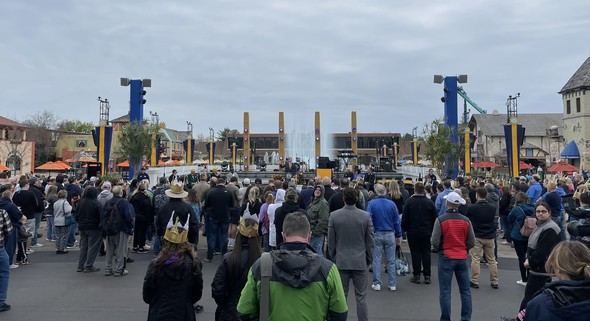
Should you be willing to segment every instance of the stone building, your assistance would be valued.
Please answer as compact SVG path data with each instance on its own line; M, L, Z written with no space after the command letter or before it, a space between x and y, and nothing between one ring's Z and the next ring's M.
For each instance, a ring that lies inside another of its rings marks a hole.
M35 143L28 140L27 137L27 131L28 127L13 120L0 116L0 164L1 164L9 168L12 175L19 175L34 171L35 147Z

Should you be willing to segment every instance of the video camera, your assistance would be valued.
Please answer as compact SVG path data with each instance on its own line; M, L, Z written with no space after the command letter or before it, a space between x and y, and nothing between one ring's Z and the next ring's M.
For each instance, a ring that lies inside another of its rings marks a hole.
M574 214L570 216L572 220L568 223L567 228L568 233L572 236L574 236L577 240L581 241L590 247L590 208L585 208L581 207L576 209Z

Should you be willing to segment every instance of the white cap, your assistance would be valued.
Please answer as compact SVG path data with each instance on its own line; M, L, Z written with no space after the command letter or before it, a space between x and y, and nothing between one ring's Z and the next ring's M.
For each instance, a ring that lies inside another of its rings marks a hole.
M245 178L243 181L243 185L250 185L251 182L249 178Z
M451 192L445 196L444 197L445 200L450 203L459 205L465 205L466 203L465 199L462 198L458 193L454 192Z

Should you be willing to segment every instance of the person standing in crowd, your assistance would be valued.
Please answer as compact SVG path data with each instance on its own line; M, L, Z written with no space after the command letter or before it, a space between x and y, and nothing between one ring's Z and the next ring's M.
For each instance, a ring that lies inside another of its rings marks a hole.
M565 230L563 222L562 208L563 208L562 202L562 198L556 190L558 185L553 181L548 181L546 185L548 191L542 197L543 202L547 203L551 208L551 212L552 214L551 218L560 228L560 236L561 240L565 240L566 238Z
M437 209L439 215L446 213L445 200L445 196L453 191L451 188L451 183L449 179L445 179L442 183L443 189L440 193L437 194L435 205Z
M226 185L226 189L230 192L232 196L234 201L234 205L229 209L230 213L230 222L228 230L228 249L232 249L235 242L237 232L237 228L239 224L240 220L241 213L239 191L239 183L236 177L229 177L229 181Z
M436 208L433 201L425 196L425 187L421 182L417 182L414 187L415 192L404 205L404 212L401 223L402 229L407 232L408 242L412 258L413 276L409 279L412 283L420 284L420 274L424 275L424 284L431 284L431 244L430 239L435 221L438 215Z
M523 265L530 270L524 296L520 306L520 310L525 309L527 304L533 297L535 293L543 288L552 279L546 273L545 264L549 255L555 246L561 241L560 235L560 228L551 218L551 208L546 202L540 202L536 207L535 212L537 219L537 226L530 235L527 246L527 258Z
M67 192L67 196L66 200L72 205L72 214L76 215L77 209L74 205L75 205L74 200L78 199L82 196L83 190L79 185L79 181L74 176L68 177L68 185L64 188ZM67 241L67 248L74 248L77 242L76 239L76 235L78 228L78 224L74 220L74 223L69 226Z
M287 214L291 213L302 210L300 211L306 212L300 208L297 203L298 195L295 189L289 186L285 193L285 200L280 207L277 208L274 214L274 223L276 231L276 246L279 246L282 241L283 243L283 237L282 233L283 229L283 223L285 218Z
M247 281L249 268L261 257L261 250L259 245L258 232L259 226L256 215L241 219L235 245L232 251L224 255L221 263L218 268L211 285L213 298L217 304L217 308L215 314L215 321L230 320L240 321L240 317L237 311L237 305L242 291Z
M36 222L35 217L35 213L38 208L38 200L34 192L30 191L30 187L29 182L25 179L19 180L18 186L21 188L12 195L12 202L19 207L23 215L27 217L26 231L32 234L35 230L35 226ZM28 250L29 254L35 251L31 249Z
M527 195L532 205L533 205L538 201L541 196L542 192L542 187L540 183L539 183L541 179L539 175L534 173L532 182L531 183L526 192Z
M513 245L518 258L518 263L521 276L521 280L515 282L520 285L526 286L528 279L528 270L524 265L526 258L528 237L522 235L520 232L521 227L525 224L525 217L534 217L535 213L535 208L531 205L527 195L523 192L519 192L514 195L515 203L513 208L510 212L507 218L508 222L508 228Z
M271 250L269 242L270 222L269 216L268 214L269 206L274 203L274 196L270 190L263 193L262 199L265 201L262 205L260 211L259 221L259 225L262 237L262 247L265 253Z
M369 192L374 191L374 186L376 183L376 176L374 172L373 173L373 169L370 165L367 169L367 171L364 177L364 182L366 183L366 187Z
M147 230L154 220L154 212L151 199L147 191L148 186L148 182L142 180L138 185L137 189L131 197L129 201L133 207L135 214L135 221L132 253L137 253L144 254L150 252L145 248L146 242L146 236Z
M113 275L117 278L128 274L126 268L126 259L128 248L128 237L133 234L133 225L134 217L131 206L123 196L123 190L121 186L117 185L112 188L113 198L107 202L102 214L101 221L101 225L105 230L110 224L110 218L112 217L117 221L116 228L112 233L107 233L106 244L105 276ZM114 257L115 262L112 261Z
M102 207L97 199L98 191L95 187L89 186L85 190L79 204L77 215L78 224L80 232L80 249L77 272L82 272L87 273L100 271L100 268L94 266L94 262L99 252L102 241L102 230L100 226L101 221Z
M72 207L67 200L67 190L62 190L57 193L58 200L54 204L54 221L56 232L56 254L65 254L69 252L66 250L67 240L69 232L70 225L66 225L65 216L71 213Z
M328 248L329 256L335 263L339 270L345 295L347 297L350 280L352 280L355 290L358 321L369 321L368 310L368 306L366 300L367 289L369 280L368 273L368 267L372 262L375 242L372 222L367 212L359 209L355 206L358 200L358 192L353 188L346 188L342 193L345 204L343 208L331 213L329 218L328 237Z
M275 222L276 210L281 207L285 200L285 190L279 188L276 192L276 196L273 204L269 205L267 213L269 222L269 245L271 249L276 249L278 245L277 240L280 240L277 236L277 229L274 222ZM282 237L281 240L282 242Z
M10 305L6 303L9 281L10 271L10 267L9 258L5 248L5 242L10 239L10 235L14 233L12 225L11 220L8 214L4 209L0 209L0 312L7 311L11 309Z
M188 212L173 211L168 218L162 240L162 249L158 256L150 262L144 278L142 296L145 303L149 304L148 321L170 320L187 321L196 321L196 316L193 305L201 299L203 289L202 266L189 240L191 235L198 235L198 230L191 231L195 226L189 222L194 220ZM180 204L189 205L182 202L182 197L177 197L183 194L181 190L174 189L175 193L171 198L171 202L176 208ZM176 198L180 202L173 202Z
M35 225L34 231L29 231L32 235L31 242L31 248L42 247L44 245L38 242L39 230L44 210L44 203L45 199L44 194L45 196L44 190L41 184L41 180L35 176L32 176L29 180L29 190L34 193L37 200L37 206L34 213Z
M346 321L348 309L346 300L337 266L328 260L314 253L308 245L311 237L310 225L305 213L301 212L295 212L288 215L284 221L284 241L279 245L279 249L271 252L272 266L272 275L270 281L270 290L273 298L269 302L269 313L275 320L291 320L296 316L303 320L319 320ZM248 278L240 297L237 308L242 321L249 321L258 320L260 311L261 263L259 258L248 272Z
M456 276L461 298L461 321L467 321L471 320L472 308L472 301L469 283L469 274L468 251L475 245L475 237L473 229L468 218L459 213L458 209L461 204L467 203L460 195L454 192L446 194L444 199L446 203L446 212L438 217L435 222L431 239L432 246L434 251L439 253L438 267L439 289L439 301L441 312L440 321L451 321L451 286L453 274Z
M331 197L335 192L334 188L333 190L332 187L332 182L330 178L328 177L323 177L322 180L321 184L324 186L324 197L328 203Z
M512 239L511 239L508 221L508 216L510 212L511 208L512 200L511 187L508 185L503 185L502 188L502 195L500 196L499 207L499 213L501 225L503 231L503 235L502 239L505 239L502 242L503 245L508 245L512 243Z
M471 265L471 271L470 286L473 288L479 288L480 258L482 252L488 263L490 274L491 287L495 289L499 288L498 281L498 274L497 263L494 254L494 239L496 231L495 216L496 212L496 208L487 201L488 192L486 188L479 187L476 192L476 203L469 206L465 215L470 220L475 236L475 243L474 247L470 249Z
M9 183L7 184L0 185L0 209L5 210L8 214L12 226L15 231L19 229L21 224L20 221L23 215L16 205L12 201L12 196L13 192L12 189L13 185ZM16 252L17 244L17 240L18 236L17 233L10 233L10 235L6 235L4 239L4 246L8 256L9 261L9 265L11 269L20 267L16 264L15 265L14 259Z
M149 185L150 178L148 174L146 172L146 168L142 166L140 169L140 173L138 174L137 179L138 182L142 182L143 180L147 180Z
M216 248L216 243L222 243L218 245L221 250L221 254L224 255L227 251L228 245L227 236L230 220L230 210L234 205L234 199L232 195L225 186L225 178L218 178L216 182L216 186L207 192L204 208L210 228L206 231L207 237L207 246L208 244L207 256L204 262L211 262Z
M313 193L314 195L315 182L313 179L309 179L311 180L308 180L307 187L302 189L300 194L303 199L304 205L304 209L307 209L314 198Z
M392 291L397 291L396 280L396 267L395 263L396 255L396 244L398 247L401 243L402 232L397 205L386 196L386 188L381 184L375 184L374 189L377 197L370 201L367 210L371 218L374 231L373 274L372 290L380 291L382 282L381 277L381 271L382 267L381 262L382 256L384 251L387 261L388 289Z
M171 184L174 182L179 180L178 174L176 169L173 169L171 174L168 178L168 183Z
M317 254L324 256L323 250L326 234L327 236L329 215L330 215L328 202L324 199L324 187L321 185L316 185L313 190L313 199L309 205L307 211L312 233L312 236L310 244Z
M47 203L47 207L45 209L44 214L46 218L47 224L47 229L46 240L54 242L56 238L55 233L54 220L53 205L57 200L57 187L53 185L48 188L46 198Z
M538 291L533 299L527 304L524 321L587 321L590 314L590 251L583 243L576 241L565 241L556 245L550 254L545 265L546 271L556 276L557 280L545 286L542 291Z

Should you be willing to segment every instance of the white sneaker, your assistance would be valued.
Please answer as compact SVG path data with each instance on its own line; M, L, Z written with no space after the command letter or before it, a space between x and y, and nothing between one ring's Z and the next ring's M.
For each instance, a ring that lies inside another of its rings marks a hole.
M373 290L378 291L382 290L381 289L381 288L380 284L372 284L372 286L371 286Z
M15 269L19 267L19 265L15 264L13 264L9 266L11 270L12 269Z
M26 252L27 254L31 254L35 252L34 250L30 249L29 248Z
M525 288L527 284L528 283L521 280L517 280L519 281L516 281L516 284L523 286L525 286Z
M390 286L388 287L390 291L396 291L396 286Z
M143 249L144 248L145 250L149 250L152 248L148 245L144 245Z
M33 247L38 248L39 247L43 247L44 245L40 243L36 243L36 244L30 246Z

